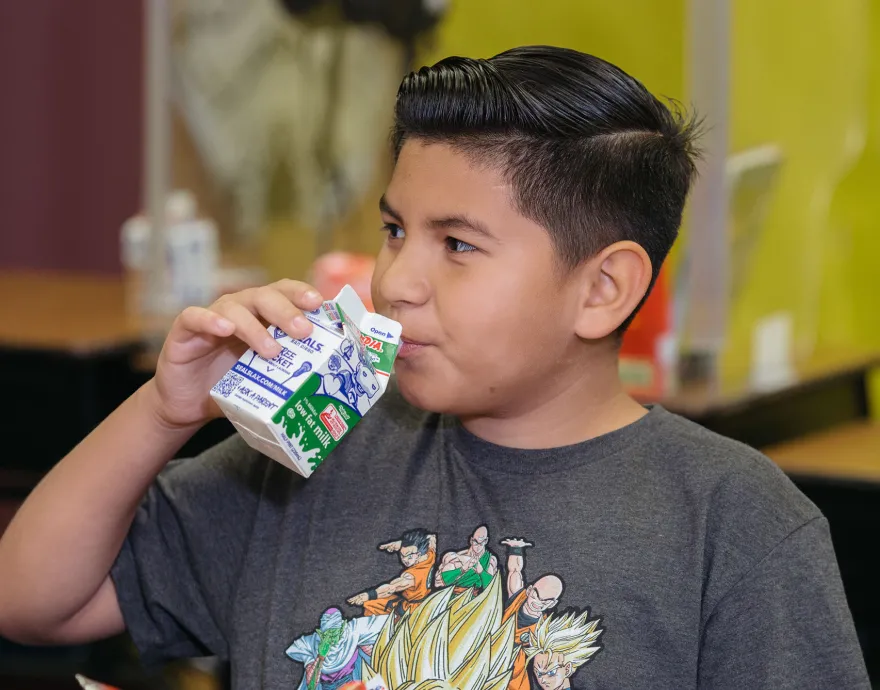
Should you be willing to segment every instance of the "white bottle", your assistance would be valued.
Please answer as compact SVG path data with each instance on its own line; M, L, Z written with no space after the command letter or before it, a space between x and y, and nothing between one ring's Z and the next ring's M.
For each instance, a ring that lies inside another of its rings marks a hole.
M191 305L205 306L215 299L219 254L217 226L209 219L198 217L195 197L187 190L176 190L167 196L165 211L166 228L165 237L165 256L167 276L167 293L161 301L163 313L174 314ZM148 273L151 269L150 240L152 233L152 221L144 215L137 215L126 221L121 229L121 256L126 275L126 297L128 308L132 313L142 315L148 312L146 289Z
M124 270L125 300L126 309L131 315L138 316L144 314L147 308L146 299L147 274L149 267L149 249L151 230L151 225L148 218L139 214L125 221L122 227L120 236L121 246L121 262Z
M169 255L171 291L177 310L193 305L206 306L215 300L216 277L219 261L219 252L216 226L210 219L194 218L179 222L169 228Z
M166 205L167 229L166 235L170 301L170 310L175 312L192 305L205 306L211 303L215 298L216 275L219 262L219 253L216 225L209 219L198 217L195 197L184 189L170 194Z

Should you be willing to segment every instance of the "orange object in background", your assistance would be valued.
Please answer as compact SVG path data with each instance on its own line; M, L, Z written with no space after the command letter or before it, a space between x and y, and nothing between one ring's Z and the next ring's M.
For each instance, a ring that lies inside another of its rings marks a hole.
M667 270L663 268L651 294L625 334L620 352L620 375L625 387L630 394L638 398L656 400L666 393L668 372L661 358L662 345L671 336L672 322L670 297Z
M367 255L344 252L333 252L320 256L312 265L311 274L311 281L313 285L322 295L326 299L333 299L346 284L350 284L364 303L368 310L375 311L371 300L370 285L375 263L374 258Z

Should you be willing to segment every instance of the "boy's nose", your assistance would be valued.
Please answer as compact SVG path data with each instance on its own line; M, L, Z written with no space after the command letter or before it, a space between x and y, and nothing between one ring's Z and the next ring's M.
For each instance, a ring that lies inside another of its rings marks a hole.
M390 305L419 305L427 301L430 291L426 261L420 261L416 253L405 247L394 257L379 278L377 289L382 299Z

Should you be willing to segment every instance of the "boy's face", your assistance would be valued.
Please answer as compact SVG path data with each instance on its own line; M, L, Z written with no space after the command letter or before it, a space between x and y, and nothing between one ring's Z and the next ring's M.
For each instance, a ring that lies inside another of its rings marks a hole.
M382 204L382 219L390 233L378 257L372 285L373 300L379 312L402 323L404 341L395 366L401 392L413 404L424 409L467 417L514 416L540 404L540 396L552 396L564 389L579 361L580 341L572 329L579 305L578 271L567 272L559 267L547 230L521 215L514 207L509 186L498 169L479 165L447 145L411 140L404 144Z

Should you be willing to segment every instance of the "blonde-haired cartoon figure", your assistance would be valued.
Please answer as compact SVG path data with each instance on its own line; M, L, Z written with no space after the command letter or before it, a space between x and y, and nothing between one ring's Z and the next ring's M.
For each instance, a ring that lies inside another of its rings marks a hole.
M443 588L429 595L419 607L398 618L388 616L375 644L370 662L362 661L361 678L367 682L379 675L386 683L389 690L505 690L511 678L517 649L515 642L515 620L502 621L503 609L500 578L493 578L491 583L476 597L471 589L456 594L453 587Z
M525 651L527 660L532 662L532 671L542 690L568 690L571 686L571 678L576 670L591 660L602 647L598 640L604 630L598 627L600 622L599 618L590 619L589 610L582 613L571 612L558 616L551 615L540 622L531 639L531 644Z

